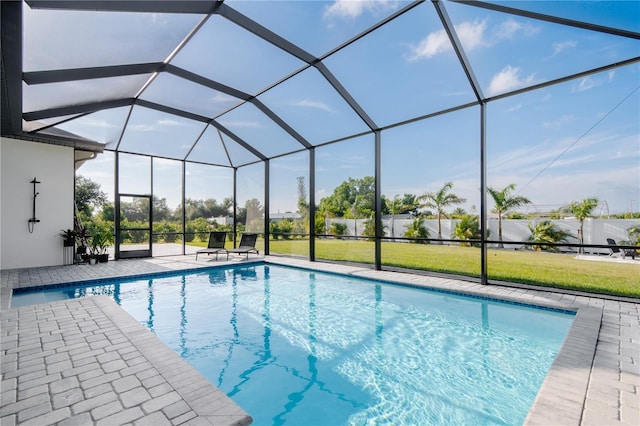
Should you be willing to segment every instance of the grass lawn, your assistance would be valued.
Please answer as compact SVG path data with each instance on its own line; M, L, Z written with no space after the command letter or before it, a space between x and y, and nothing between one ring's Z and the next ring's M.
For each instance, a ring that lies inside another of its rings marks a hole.
M546 286L633 297L640 297L640 260L637 264L626 264L613 262L578 260L572 255L525 251L497 250L489 249L488 254L488 271L490 279ZM480 273L480 249L471 247L428 245L384 242L382 246L382 261L383 265L450 273L478 277ZM345 240L317 240L316 245L316 259L321 259L370 263L374 263L374 243L367 241ZM269 252L274 253L308 256L308 240L271 240Z

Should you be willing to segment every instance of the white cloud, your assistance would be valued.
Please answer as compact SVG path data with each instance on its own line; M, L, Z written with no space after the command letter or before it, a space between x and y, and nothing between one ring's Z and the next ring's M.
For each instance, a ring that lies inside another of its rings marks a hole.
M484 46L493 46L501 41L513 39L517 33L524 33L527 37L539 32L539 28L532 25L519 22L513 19L509 19L492 28L491 35L487 36L488 19L481 20L477 19L473 22L469 21L463 22L455 26L456 33L465 51L469 52ZM452 47L444 30L439 30L431 33L416 46L412 46L408 60L413 61L424 58L430 58L438 54L452 50Z
M571 41L567 41L558 43L554 43L552 44L553 52L554 55L558 54L567 49L571 49L577 46L577 42L569 40Z
M162 25L164 27L168 26L169 21L166 16L165 14L157 13L151 13L149 16L151 22ZM144 18L146 16L144 15L140 15Z
M291 104L294 106L319 109L328 112L332 113L335 112L331 107L326 104L322 102L305 99L299 101L297 101Z
M411 46L411 53L408 58L409 62L425 58L430 58L438 54L452 50L452 46L446 33L443 29L431 33L416 46ZM480 21L476 20L475 22L463 22L455 27L456 31L461 43L468 52L483 44L484 34L486 27L486 20Z
M385 11L397 9L397 0L336 0L332 5L325 8L324 17L336 17L346 19L354 19L360 16L366 12L373 13L380 11Z
M217 92L215 95L210 98L213 103L218 104L228 104L239 101L240 100L234 97L223 93Z
M512 19L508 19L502 23L497 27L496 34L498 38L505 39L509 39L522 28L522 25L518 22Z
M432 32L416 46L411 46L411 55L408 57L409 63L423 58L431 58L437 54L446 52L453 49L445 31L441 29L440 31Z
M530 84L534 81L534 75L532 74L523 78L519 75L521 70L517 67L507 66L493 77L488 89L489 96L520 88Z
M484 44L485 43L484 36L486 28L486 19L481 21L477 20L473 23L469 22L464 22L456 26L455 27L456 32L464 48L469 51L474 49Z
M81 124L92 127L107 128L119 128L123 126L121 125L115 125L104 120L101 120L93 118L88 118Z
M359 155L346 155L341 157L338 163L336 166L341 169L361 169L370 163L370 159L364 157Z
M259 123L254 121L220 121L221 124L227 127L232 128L257 128L259 127Z
M530 24L526 23L519 22L513 19L508 19L497 26L494 32L496 39L496 41L506 39L508 40L513 38L517 33L522 33L526 36L530 36L535 34L540 31L539 27L534 26Z
M640 159L640 154L637 149L637 134L626 137L614 132L608 131L583 137L577 143L575 137L568 137L541 141L532 146L527 146L505 152L489 160L489 175L497 176L504 175L516 175L527 180L546 168L549 168L544 174L551 173L553 169L564 171L568 174L577 173L579 169L600 170L611 170L616 169L623 163L604 163L610 160L620 160L628 164ZM560 118L557 123L572 119L572 117L568 116ZM610 148L616 144L615 152Z
M543 174L536 179L535 183L525 188L523 194L536 204L549 206L555 209L571 201L594 195L607 202L610 212L613 213L625 211L629 205L629 200L637 196L637 189L633 190L633 185L627 186L623 183L628 182L629 176L638 175L638 167L630 166L604 170L592 170L562 174ZM505 181L509 183L514 182L520 187L527 183L520 176L515 175ZM549 191L549 188L554 188L554 191Z
M564 115L557 118L553 121L549 121L543 122L542 126L548 128L553 127L561 127L566 125L572 121L573 121L574 117L572 114L568 114L570 115Z
M137 124L133 125L129 124L126 129L129 130L140 132L145 132L154 131L155 127L149 125L143 124Z
M183 124L182 123L176 120L170 119L161 119L157 121L158 124L162 126L180 126Z
M507 113L514 112L519 110L523 107L522 102L511 107L506 110Z
M581 78L577 85L573 87L572 92L581 92L589 90L596 86L596 84L594 80L589 77Z

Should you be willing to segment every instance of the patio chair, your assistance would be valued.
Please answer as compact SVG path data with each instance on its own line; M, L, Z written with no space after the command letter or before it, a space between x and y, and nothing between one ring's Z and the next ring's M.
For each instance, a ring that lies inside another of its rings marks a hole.
M216 261L218 258L218 254L221 252L227 252L224 247L226 240L226 232L222 231L213 231L215 232L210 232L208 244L207 248L196 251L196 262L197 260L198 254L206 253L207 255L216 254ZM227 256L228 259L228 253Z
M240 242L238 247L227 251L227 259L230 254L246 254L247 260L249 253L254 253L259 254L259 251L255 247L256 242L257 238L257 234L242 234Z
M629 249L622 249L618 248L615 240L611 238L607 238L607 242L610 246L610 252L611 250L610 256L613 257L619 256L623 259L628 256L635 260L635 250Z

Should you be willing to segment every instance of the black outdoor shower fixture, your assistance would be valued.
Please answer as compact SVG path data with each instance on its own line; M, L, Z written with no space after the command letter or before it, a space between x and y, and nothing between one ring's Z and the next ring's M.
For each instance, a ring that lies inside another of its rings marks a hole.
M28 228L30 233L33 233L34 228L35 224L40 222L40 220L36 218L36 198L39 193L36 190L36 184L42 183L39 180L38 182L35 176L31 182L33 185L33 211L32 216L28 221Z

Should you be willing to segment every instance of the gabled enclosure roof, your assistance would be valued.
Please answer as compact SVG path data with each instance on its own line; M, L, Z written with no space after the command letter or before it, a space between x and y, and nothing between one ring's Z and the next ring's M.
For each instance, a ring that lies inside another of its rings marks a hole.
M402 123L478 104L639 61L639 3L635 1L475 1L65 1L29 0L2 3L3 134L56 143L68 143L88 149L103 149L233 167L237 167L377 131ZM542 46L550 34L571 45ZM549 50L572 49L572 55L549 55ZM517 75L522 67L533 78ZM603 55L585 54L599 48Z

